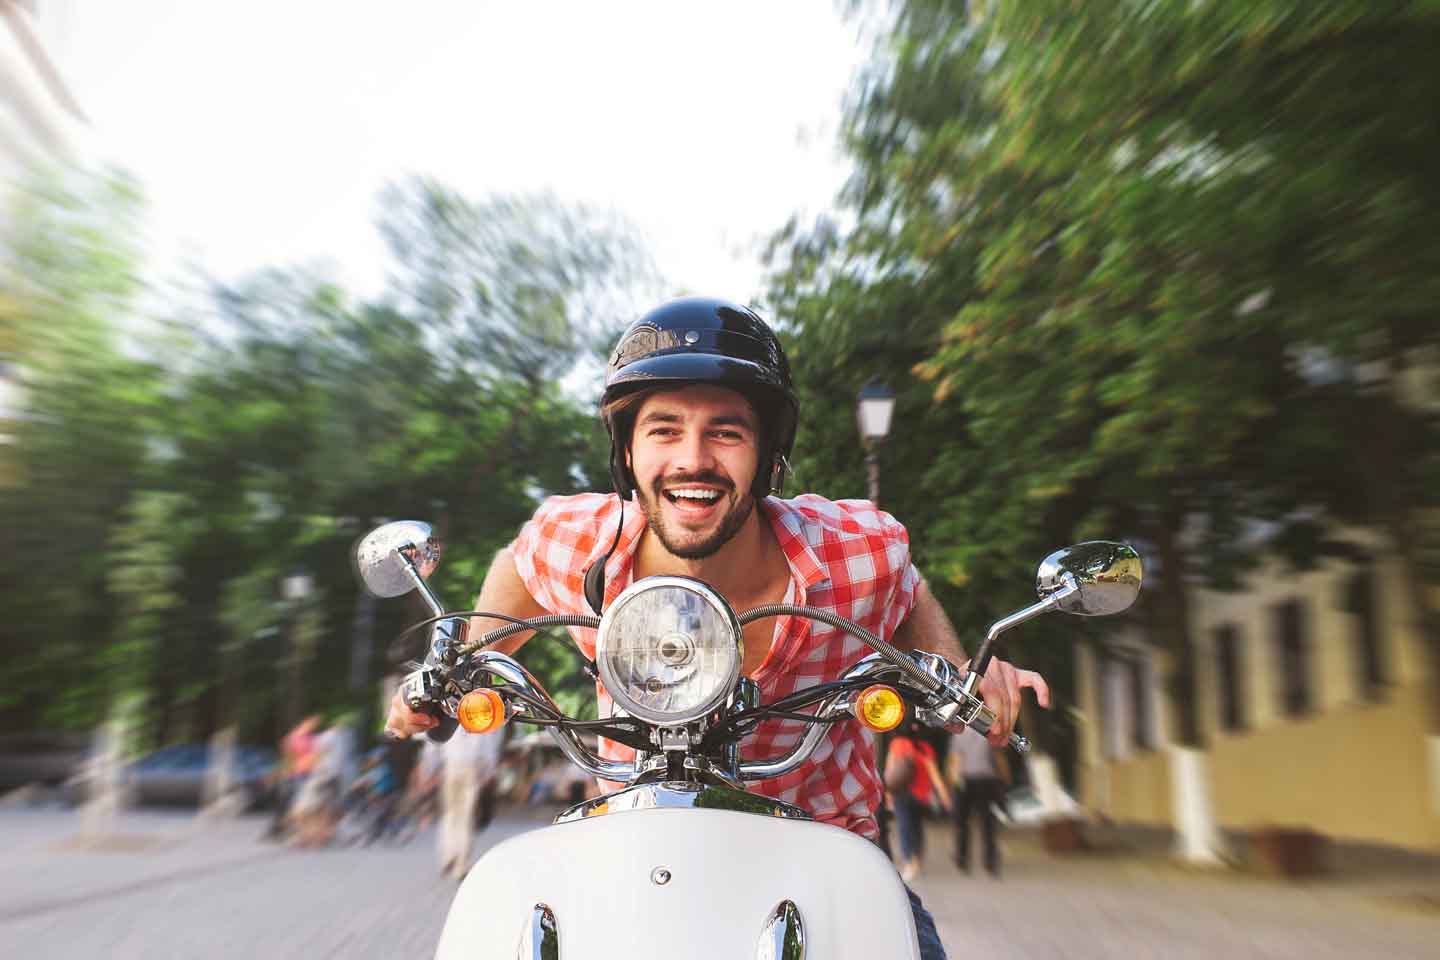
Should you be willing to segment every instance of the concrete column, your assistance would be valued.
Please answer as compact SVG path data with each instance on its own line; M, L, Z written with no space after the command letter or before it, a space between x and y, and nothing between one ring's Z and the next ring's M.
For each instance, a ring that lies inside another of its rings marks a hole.
M1314 700L1316 712L1323 713L1341 708L1358 698L1355 671L1354 631L1356 618L1341 609L1341 596L1349 566L1327 563L1322 569L1306 575L1300 582L1300 596L1306 601L1311 622L1308 640L1313 659Z
M1429 787L1431 811L1435 816L1440 817L1440 735L1431 735L1426 738L1426 743L1429 771Z
M1081 803L1097 812L1105 812L1108 802L1105 785L1106 770L1101 738L1100 720L1101 716L1097 678L1096 659L1093 648L1081 643L1075 649L1076 690L1078 703L1075 709L1078 728L1078 775L1077 794Z
M113 834L118 814L125 804L124 772L125 748L130 733L129 711L123 706L112 711L111 717L96 731L91 752L87 760L84 792L85 798L80 811L82 835L91 838L101 838Z
M1025 761L1030 783L1042 810L1042 815L1045 820L1074 814L1075 810L1067 800L1060 780L1057 763L1049 754L1041 752L1032 752L1026 756Z
M1246 683L1246 705L1251 729L1263 729L1274 724L1279 714L1278 704L1279 688L1278 654L1273 634L1270 604L1257 599L1247 610L1248 615L1242 620L1245 670L1241 681Z
M235 727L224 727L215 733L210 740L209 761L205 776L202 815L209 817L234 817L243 812L244 799L237 791L234 750L236 735Z
M1205 751L1194 748L1173 746L1168 749L1171 775L1172 803L1176 832L1175 855L1184 862L1199 865L1220 865L1224 863L1226 851L1216 823L1208 773L1208 757Z

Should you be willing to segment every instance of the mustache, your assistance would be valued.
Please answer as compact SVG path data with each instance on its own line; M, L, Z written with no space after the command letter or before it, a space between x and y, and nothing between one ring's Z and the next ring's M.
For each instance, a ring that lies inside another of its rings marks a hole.
M732 482L717 473L710 471L703 471L694 473L673 475L663 478L657 478L652 485L654 493L659 495L666 486L682 485L687 483L706 484L719 487L729 492L733 492L734 486Z

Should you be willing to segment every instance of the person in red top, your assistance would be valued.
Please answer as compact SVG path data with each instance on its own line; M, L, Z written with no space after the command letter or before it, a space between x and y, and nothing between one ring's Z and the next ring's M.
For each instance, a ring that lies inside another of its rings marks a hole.
M752 310L726 301L689 297L662 305L629 325L610 358L600 410L611 439L611 472L616 494L551 498L491 564L475 608L520 617L596 611L636 579L665 573L702 579L740 610L778 601L829 607L904 649L926 649L959 664L969 662L947 618L911 562L905 527L868 502L779 497L798 421L798 402L780 340ZM882 791L871 748L854 724L836 724L805 766L781 778L755 783L752 790L805 806L815 817L872 838ZM809 620L758 620L744 627L742 672L756 681L766 701L791 690L835 678L870 651L860 642ZM998 718L989 735L996 745L1005 744L1018 712L1021 688L1029 688L1048 707L1048 687L1039 675L995 660L978 690ZM787 750L802 732L794 720L763 724L746 751L755 756ZM396 694L386 726L393 736L409 736L434 726L436 720L410 709ZM911 893L924 960L945 957L932 920ZM593 631L575 630L576 643L593 656ZM494 647L512 653L529 637L523 633ZM489 629L500 621L481 621L471 629ZM606 744L608 755L621 755L616 744Z
M933 746L922 738L912 719L908 719L892 739L887 754L886 783L890 805L895 814L901 857L901 874L908 884L919 874L924 849L923 814L937 800L946 811L951 810L951 799L947 784L939 770Z

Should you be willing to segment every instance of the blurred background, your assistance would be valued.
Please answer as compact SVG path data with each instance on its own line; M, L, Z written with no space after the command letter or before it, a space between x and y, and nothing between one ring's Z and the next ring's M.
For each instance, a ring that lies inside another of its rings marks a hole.
M1113 955L1225 948L1239 955L1415 955L1440 927L1440 154L1440 6L1416 0L1018 0L684 4L207 4L0 0L0 792L0 831L16 844L0 918L5 953L36 938L129 956L217 948L221 929L273 928L272 953L430 951L450 888L427 887L435 870L415 844L282 855L256 842L286 762L279 742L307 717L343 735L347 784L373 768L383 705L419 643L396 635L425 612L415 599L376 602L359 591L347 558L356 537L388 518L430 521L448 544L435 588L452 607L469 604L490 561L546 495L609 489L596 404L604 355L625 322L666 297L697 292L751 303L782 331L803 399L792 491L877 499L910 529L915 559L970 645L997 618L1031 601L1035 563L1058 545L1096 537L1127 539L1145 554L1147 587L1133 613L1101 623L1041 620L1007 636L1004 655L1049 677L1057 708L1023 717L1038 751L1017 770L1009 889L975 885L933 850L921 884L955 956L963 940L1001 955ZM514 742L491 838L532 826L572 788L534 741ZM342 935L302 896L285 916L269 870L323 876L376 909ZM189 877L243 877L254 911L161 932L144 911L208 918ZM594 692L561 644L530 643L525 662L572 712L593 711ZM861 391L894 407L884 430L860 428ZM1016 920L976 933L965 902Z

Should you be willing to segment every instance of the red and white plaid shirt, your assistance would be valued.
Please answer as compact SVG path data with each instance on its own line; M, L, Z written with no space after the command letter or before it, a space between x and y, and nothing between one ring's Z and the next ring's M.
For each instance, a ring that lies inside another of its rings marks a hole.
M867 501L830 501L813 494L789 500L767 497L760 506L786 556L792 576L786 602L820 607L855 621L886 640L911 612L920 578L910 559L906 528ZM510 547L519 575L538 604L553 613L592 613L583 597L584 570L603 556L613 541L620 502L616 495L584 494L546 500ZM750 784L752 791L798 805L820 820L872 838L878 833L874 814L883 793L871 742L858 723L835 723L807 763L790 774ZM872 650L862 641L822 623L796 618L779 618L769 654L752 676L766 704L797 690L834 680ZM606 604L630 585L634 553L647 524L643 512L630 503L619 542L606 567ZM740 744L742 758L773 758L788 752L802 738L806 725L800 721L769 720ZM575 643L593 660L595 630L572 628ZM610 759L631 760L633 750L602 740L601 751ZM611 698L599 689L601 716L610 715Z

